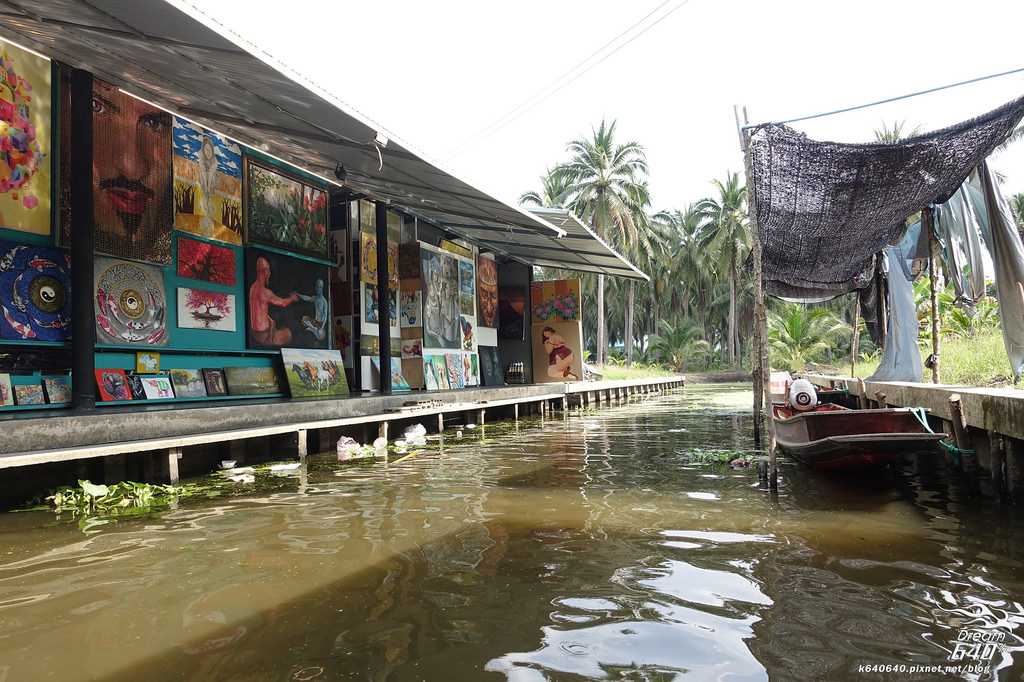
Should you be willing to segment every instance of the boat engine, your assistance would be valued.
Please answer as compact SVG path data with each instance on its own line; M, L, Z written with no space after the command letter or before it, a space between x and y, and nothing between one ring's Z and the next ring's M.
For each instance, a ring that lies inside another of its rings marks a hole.
M811 382L805 379L798 379L790 385L788 395L788 400L791 406L799 411L811 411L816 407L818 402L815 388Z

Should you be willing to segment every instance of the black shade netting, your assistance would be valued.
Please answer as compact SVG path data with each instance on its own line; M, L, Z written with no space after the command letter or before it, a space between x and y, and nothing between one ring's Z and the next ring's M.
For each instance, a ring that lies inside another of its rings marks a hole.
M929 204L944 202L957 190L969 173L1001 143L1024 116L1024 98L1020 98L984 115L946 128L893 143L851 144L810 140L806 135L781 124L766 124L753 129L749 142L752 196L763 249L763 274L768 294L799 300L819 300L846 293L858 287L855 280L871 267L871 257L902 236L907 218Z

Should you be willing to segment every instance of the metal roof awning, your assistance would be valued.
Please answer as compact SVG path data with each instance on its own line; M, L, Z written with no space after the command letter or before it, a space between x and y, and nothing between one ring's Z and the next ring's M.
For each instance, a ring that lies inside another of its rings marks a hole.
M326 90L184 0L53 0L43 3L4 2L0 7L0 32L2 36L72 66L82 68L136 96L316 174L331 182L409 210L478 242L476 235L486 233L495 243L495 249L531 263L635 277L643 274L617 257L593 235L586 239L546 220L542 213L529 213L471 185L414 150ZM509 242L520 249L515 253L498 246L497 230L516 237ZM346 171L343 184L333 179L339 165ZM455 224L465 224L468 230L455 229ZM581 253L569 254L570 244Z

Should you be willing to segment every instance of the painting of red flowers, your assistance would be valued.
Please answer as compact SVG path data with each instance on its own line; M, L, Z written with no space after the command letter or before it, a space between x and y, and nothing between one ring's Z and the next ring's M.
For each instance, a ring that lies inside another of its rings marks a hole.
M228 286L234 286L236 282L236 265L234 252L229 248L179 236L177 244L178 257L176 274L180 277L205 281Z

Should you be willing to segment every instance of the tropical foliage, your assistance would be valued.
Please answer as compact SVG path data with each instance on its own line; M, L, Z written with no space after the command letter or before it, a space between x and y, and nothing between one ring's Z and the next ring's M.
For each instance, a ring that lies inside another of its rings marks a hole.
M842 336L851 334L851 326L841 320L832 312L824 307L807 307L787 302L778 311L768 311L768 336L773 366L783 367L795 372L804 370L807 364L821 357L824 352L832 348L833 343Z

